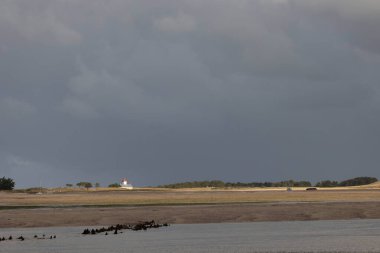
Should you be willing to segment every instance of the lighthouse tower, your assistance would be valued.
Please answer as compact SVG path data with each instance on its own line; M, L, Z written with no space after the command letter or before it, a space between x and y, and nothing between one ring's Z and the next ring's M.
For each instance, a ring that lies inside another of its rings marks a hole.
M126 189L133 189L133 187L130 183L129 185L128 182L127 178L123 178L121 181L121 188Z

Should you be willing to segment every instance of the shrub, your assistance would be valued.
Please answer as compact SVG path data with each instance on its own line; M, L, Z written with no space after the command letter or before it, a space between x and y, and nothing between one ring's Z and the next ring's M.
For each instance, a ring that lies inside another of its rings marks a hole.
M92 187L92 183L88 182L80 182L76 184L77 186L81 188L82 187L87 188L87 189Z
M1 179L0 177L0 190L13 190L15 185L15 181L14 183L13 179L9 178L2 177Z

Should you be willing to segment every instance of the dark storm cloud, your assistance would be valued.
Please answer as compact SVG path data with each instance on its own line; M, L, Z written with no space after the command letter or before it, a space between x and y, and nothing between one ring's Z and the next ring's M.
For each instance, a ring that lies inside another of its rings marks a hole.
M85 180L107 184L126 176L139 185L151 185L188 180L218 179L234 181L249 181L295 179L319 180L324 179L342 179L359 175L380 176L377 169L380 132L379 122L380 95L379 91L380 39L377 30L380 24L380 4L374 1L219 1L69 1L1 1L0 6L0 168L2 175L14 177L20 187L42 184L50 186Z

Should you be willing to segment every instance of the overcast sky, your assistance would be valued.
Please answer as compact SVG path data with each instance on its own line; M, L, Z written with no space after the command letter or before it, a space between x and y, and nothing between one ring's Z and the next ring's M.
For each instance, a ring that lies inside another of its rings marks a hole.
M284 0L137 0L0 0L0 176L13 177L18 188L36 186L57 186L84 181L99 182L105 186L126 177L136 186L154 185L184 181L217 179L227 181L276 181L289 179L317 181L324 179L340 180L358 176L380 176L380 0L346 0L290 1Z

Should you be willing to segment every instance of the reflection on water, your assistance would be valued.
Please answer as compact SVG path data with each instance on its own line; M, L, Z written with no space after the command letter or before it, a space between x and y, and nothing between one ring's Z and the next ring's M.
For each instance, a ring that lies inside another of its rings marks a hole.
M94 253L147 252L151 253L174 252L206 252L210 253L249 252L326 252L330 251L351 252L380 252L380 220L355 220L351 221L315 221L293 222L267 222L245 223L174 225L162 229L135 232L126 230L121 234L112 234L106 235L102 234L82 236L83 227L10 229L0 229L0 237L7 237L12 234L14 238L21 235L25 237L25 241L0 241L0 252L13 253L66 253L89 252ZM57 239L47 239L43 240L33 239L34 235L42 236L44 233L47 238L51 235L56 235Z

